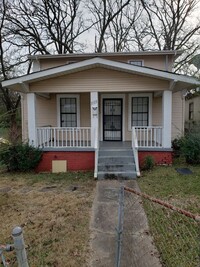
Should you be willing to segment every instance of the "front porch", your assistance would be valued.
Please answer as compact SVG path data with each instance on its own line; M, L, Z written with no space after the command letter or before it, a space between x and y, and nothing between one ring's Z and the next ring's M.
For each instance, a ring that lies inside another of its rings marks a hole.
M162 127L132 127L132 141L98 141L98 135L89 127L77 127L73 128L61 127L40 127L36 129L37 133L36 136L37 146L43 150L43 159L37 169L38 172L43 171L52 171L52 161L65 161L67 166L67 170L94 170L94 177L103 178L107 177L108 178L116 176L118 177L122 176L126 178L133 178L140 175L140 166L142 166L144 158L148 155L152 156L157 164L172 164L172 150L164 148L162 142Z
M144 151L152 155L157 151L158 157L155 162L159 163L166 160L159 159L161 152L171 150L172 95L172 91L164 91L161 95L154 97L153 93L126 93L122 94L116 93L108 94L97 92L70 94L54 94L49 98L33 93L27 93L28 121L28 138L31 145L41 148L44 152L46 156L45 161L49 161L50 165L43 162L43 166L48 165L48 171L51 171L51 163L54 160L66 160L67 170L94 170L94 176L97 177L99 173L99 152L104 146L114 151L118 145L120 154L120 149L132 150L132 157L135 167L135 172L140 176L140 165L142 164ZM81 157L88 157L84 164ZM83 162L74 164L75 160ZM40 125L44 125L45 121L48 125L37 127ZM171 164L171 159L166 162ZM139 124L139 126L132 126L135 124ZM90 162L87 166L87 161ZM43 167L42 171L46 170Z

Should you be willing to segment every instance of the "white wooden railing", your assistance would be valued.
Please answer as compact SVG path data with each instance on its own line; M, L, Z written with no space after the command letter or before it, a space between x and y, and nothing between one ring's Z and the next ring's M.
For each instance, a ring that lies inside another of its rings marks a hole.
M142 127L133 127L134 130L137 137L138 145L138 147L151 148L161 148L162 146L162 127L160 126L150 126L146 127L140 126Z
M136 168L136 172L138 177L140 177L139 161L138 152L138 142L137 138L136 131L135 127L132 127L132 147L134 155L135 162Z
M87 148L91 147L92 142L91 141L91 128L89 127L40 127L36 129L37 139L37 145L38 147L47 148L62 148L66 147L77 148Z

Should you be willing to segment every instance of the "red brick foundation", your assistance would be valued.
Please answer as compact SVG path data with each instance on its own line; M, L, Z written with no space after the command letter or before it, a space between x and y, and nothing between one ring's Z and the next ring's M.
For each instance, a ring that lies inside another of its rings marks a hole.
M145 157L150 155L151 156L153 157L156 165L171 165L173 160L173 155L172 151L140 151L138 152L139 160L139 165L142 166L144 161Z
M52 170L52 160L66 160L67 162L67 170L72 171L77 171L82 170L86 171L90 170L94 170L94 152L92 151L76 151L78 152L72 151L58 151L52 152L54 151L50 151L46 152L43 152L42 158L39 164L35 170L37 172L51 172Z

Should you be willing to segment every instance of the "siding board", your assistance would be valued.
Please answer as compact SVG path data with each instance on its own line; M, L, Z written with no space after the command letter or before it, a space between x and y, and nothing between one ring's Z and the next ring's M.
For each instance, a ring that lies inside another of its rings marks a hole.
M66 75L51 79L47 79L39 82L32 83L30 86L30 91L33 92L67 93L96 91L103 92L125 92L129 91L131 92L138 91L142 92L147 91L153 91L168 90L169 84L167 81L144 76L136 75L131 74L118 71L101 68L94 68L96 69L87 70L72 74Z

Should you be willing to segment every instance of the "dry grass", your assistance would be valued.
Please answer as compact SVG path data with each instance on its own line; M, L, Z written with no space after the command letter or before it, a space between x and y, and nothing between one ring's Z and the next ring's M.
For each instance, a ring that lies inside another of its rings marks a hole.
M76 173L71 175L64 174L56 175L41 175L29 174L25 175L15 174L11 175L5 174L1 174L0 181L0 195L1 217L0 215L1 232L0 243L7 243L12 242L11 233L12 229L17 225L22 226L24 231L24 235L30 267L55 266L86 266L89 253L89 227L90 211L93 200L93 195L95 183L91 174L85 173ZM10 266L17 266L14 253L8 254L7 252L6 259L10 258Z

